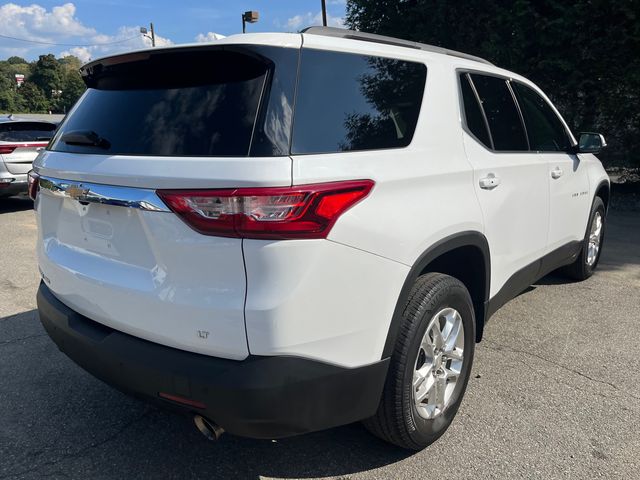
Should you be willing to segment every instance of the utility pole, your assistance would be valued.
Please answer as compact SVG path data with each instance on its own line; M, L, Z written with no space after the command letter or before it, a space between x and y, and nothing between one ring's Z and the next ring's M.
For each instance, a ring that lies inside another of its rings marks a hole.
M322 16L323 26L327 27L327 21L326 4L326 0L321 0L322 14Z
M155 38L155 33L153 23L150 23L150 31L148 31L146 27L140 27L140 33L145 37L150 39L152 43L152 47L156 47ZM150 35L147 34L150 33Z

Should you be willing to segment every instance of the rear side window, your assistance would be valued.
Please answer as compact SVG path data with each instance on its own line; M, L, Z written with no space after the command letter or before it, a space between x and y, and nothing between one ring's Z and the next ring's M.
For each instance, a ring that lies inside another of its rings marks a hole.
M47 141L51 139L56 128L55 124L44 122L10 122L0 123L0 141L5 142L24 142Z
M566 151L570 148L571 144L564 125L545 99L532 89L518 82L511 82L512 87L516 93L521 110L524 118L531 149L544 152L562 151Z
M460 76L461 89L464 108L465 123L469 131L482 143L489 148L493 148L487 128L485 118L469 80L468 74L465 73Z
M477 91L488 123L495 150L500 151L527 151L529 148L523 124L511 91L506 80L502 78L475 74L470 75Z
M178 156L249 156L255 132L255 155L288 155L294 89L299 49L251 46L161 52L156 54L138 54L123 58L132 60L114 64L98 64L88 71L85 80L89 88L62 126L52 145L53 150L80 153ZM65 134L70 132L94 132L102 141L100 146L64 142Z
M292 143L292 154L322 153L406 147L411 141L417 124L426 80L426 68L425 64L371 56L309 49L302 49Z

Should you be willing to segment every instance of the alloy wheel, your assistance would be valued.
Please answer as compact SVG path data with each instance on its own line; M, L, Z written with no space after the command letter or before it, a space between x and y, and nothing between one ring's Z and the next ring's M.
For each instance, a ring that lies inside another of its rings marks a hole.
M444 308L433 316L428 325L420 345L413 373L413 384L412 395L418 414L424 419L432 419L443 413L451 402L457 382L460 377L464 360L464 328L461 316L458 311L452 308Z
M589 267L593 266L597 260L601 242L603 225L601 212L597 210L592 221L588 242L586 262Z

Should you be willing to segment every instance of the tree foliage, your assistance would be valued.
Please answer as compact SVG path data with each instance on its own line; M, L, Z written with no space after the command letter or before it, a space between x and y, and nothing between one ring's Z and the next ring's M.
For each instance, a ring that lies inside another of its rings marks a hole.
M574 131L598 131L604 133L611 145L607 155L629 159L629 152L637 152L640 145L640 0L622 0L615 2L603 0L576 0L569 2L558 0L489 0L482 2L463 0L448 2L441 0L348 0L346 24L351 28L428 43L481 56L498 65L528 77L548 94ZM640 161L640 155L636 154L631 160Z
M63 113L69 110L86 89L79 72L81 62L77 57L69 56L57 59L52 54L40 56L38 60L29 63L23 58L14 56L4 61L0 61L0 112L9 113L40 113L44 112ZM22 86L18 86L15 75L20 74L25 75L25 81Z
M19 103L26 111L37 113L46 113L48 109L49 104L48 100L42 90L42 89L33 83L29 82L25 82L19 90L17 95Z
M57 96L57 92L61 90L62 84L62 67L56 59L54 55L49 54L47 55L41 55L33 68L29 81L34 84L42 90L47 98L52 99Z
M64 112L68 111L71 108L86 89L85 85L77 70L67 70L63 76L63 83L64 87L60 96L57 107Z
M15 91L15 83L8 78L4 75L0 75L0 111L10 112L18 110L19 108L17 101L18 100Z
M24 58L16 56L12 56L7 59L7 63L10 64L26 64L27 62Z

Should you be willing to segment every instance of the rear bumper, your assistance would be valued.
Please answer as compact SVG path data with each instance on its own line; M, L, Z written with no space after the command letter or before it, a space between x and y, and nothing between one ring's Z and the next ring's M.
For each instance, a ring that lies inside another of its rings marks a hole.
M56 298L45 284L41 283L37 297L40 319L44 327L61 351L93 375L121 390L181 410L206 416L233 434L256 438L279 438L328 428L364 419L374 414L380 399L388 367L388 359L363 367L344 368L302 358L282 356L260 357L253 356L241 361L222 359L171 348L140 339L97 323L70 309ZM160 398L159 392L187 398L204 404L205 408L186 407Z
M13 174L6 172L0 171L0 197L4 197L11 196L27 192L28 190L27 175L17 174ZM11 183L6 183L8 179Z

